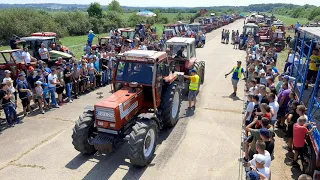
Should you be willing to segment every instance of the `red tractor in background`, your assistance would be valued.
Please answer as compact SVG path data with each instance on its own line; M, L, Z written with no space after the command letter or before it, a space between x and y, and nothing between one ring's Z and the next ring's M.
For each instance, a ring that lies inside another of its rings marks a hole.
M181 103L181 94L179 86L181 81L176 81L183 78L177 78L179 73L174 72L169 63L166 52L162 52L142 50L132 50L127 52L118 54L117 58L116 67L113 74L113 87L115 91L111 96L94 105L94 108L83 113L77 121L73 129L72 140L75 149L84 154L93 154L97 151L105 154L111 152L118 143L123 142L123 139L127 139L129 146L128 150L130 162L134 165L141 166L145 166L152 161L157 143L159 131L165 126L172 127L178 122Z
M192 69L196 69L198 74L200 78L200 84L204 84L205 68L205 62L203 61L199 61L196 56L196 48L195 40L194 38L174 37L167 41L166 42L166 47L168 51L167 53L168 55L168 60L170 64L170 66L174 67L176 72L182 72L186 75L190 75L190 70ZM188 93L189 82L190 81L186 80L183 87L182 92L183 95L187 95ZM178 57L177 52L182 48L184 49L182 57Z
M58 39L56 35L56 33L52 32L35 32L37 33L32 33L31 36L46 37L53 37L56 39L53 41L57 43L53 45L52 48L54 50L56 50L69 53L69 48L65 46L62 45Z

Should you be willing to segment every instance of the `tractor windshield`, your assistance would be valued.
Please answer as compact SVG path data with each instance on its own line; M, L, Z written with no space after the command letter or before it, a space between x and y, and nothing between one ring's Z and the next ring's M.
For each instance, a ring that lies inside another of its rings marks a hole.
M142 63L124 62L119 62L117 70L116 81L129 82L136 82L140 84L143 84L152 85L153 69L153 64Z
M244 34L257 34L258 30L258 27L250 26L246 26L244 29Z

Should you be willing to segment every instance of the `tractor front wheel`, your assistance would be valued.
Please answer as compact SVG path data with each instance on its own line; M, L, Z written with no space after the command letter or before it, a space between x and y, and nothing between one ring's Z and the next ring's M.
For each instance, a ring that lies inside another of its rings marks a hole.
M82 116L80 116L75 125L73 129L72 140L72 145L73 143L75 149L80 152L87 155L94 154L96 151L95 147L93 145L89 144L89 139L93 137L93 135L96 130L96 128L94 126L94 112L92 111L85 111Z
M163 94L162 95L160 108L159 108L161 112L161 118L165 126L172 127L176 124L179 118L180 109L181 105L181 92L177 85L178 84L172 83L166 87Z
M142 118L138 120L137 120L136 124L133 126L132 131L129 136L130 136L128 143L129 143L129 157L131 164L138 166L142 166L142 167L147 165L152 161L155 150L157 144L158 136L158 129L157 124L154 120L146 118Z

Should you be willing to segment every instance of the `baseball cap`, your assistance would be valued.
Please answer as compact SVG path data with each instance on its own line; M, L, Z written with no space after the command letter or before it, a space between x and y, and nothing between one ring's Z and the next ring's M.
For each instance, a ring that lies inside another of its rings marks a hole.
M260 135L265 136L263 137L269 138L270 136L270 131L269 130L265 128L261 128L259 131Z
M28 71L34 71L34 69L31 65L28 69L30 70Z
M290 77L287 75L283 76L284 79L288 79L289 81Z
M42 82L40 81L36 81L37 86L38 84L42 84Z
M5 70L4 73L7 74L11 73L11 71L9 70Z
M44 88L45 87L49 85L46 83L43 84Z
M21 73L18 75L18 77L25 76L25 74Z
M191 72L196 73L197 73L197 70L196 69L192 69Z
M257 163L264 164L266 160L265 155L260 154L256 154L253 156L255 160Z
M249 171L247 174L247 178L248 176L250 180L260 180L260 178L259 174L255 171Z

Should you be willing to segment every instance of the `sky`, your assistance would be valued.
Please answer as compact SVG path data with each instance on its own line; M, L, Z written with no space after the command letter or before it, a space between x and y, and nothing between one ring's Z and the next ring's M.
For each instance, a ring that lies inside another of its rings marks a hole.
M212 0L118 0L122 6L135 6L144 7L148 6L169 7L198 7L221 6L226 5L237 6L241 6L253 4L270 3L289 3L301 5L308 4L320 6L320 0L304 0L306 1L298 0L281 0L283 1L275 0L267 0L269 1L263 0L222 0L218 1ZM36 2L37 3L50 3L73 4L89 4L92 2L98 2L103 5L107 5L112 0L41 0ZM16 4L35 3L33 0L0 0L0 3L6 3L11 4L18 3Z

